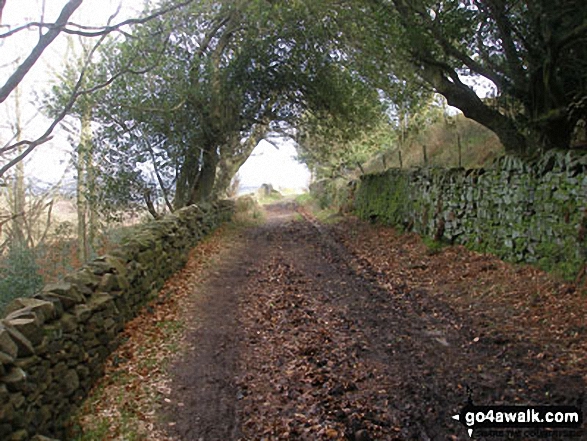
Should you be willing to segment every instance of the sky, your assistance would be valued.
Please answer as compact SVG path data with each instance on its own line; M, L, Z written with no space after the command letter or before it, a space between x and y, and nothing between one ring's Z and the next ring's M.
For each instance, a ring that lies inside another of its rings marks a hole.
M248 190L252 187L257 188L264 184L271 184L276 190L284 190L284 189L301 191L307 189L310 181L310 172L307 166L298 162L295 158L297 154L293 141L283 142L280 144L278 149L272 144L262 140L253 151L250 157L241 167L237 175L240 181L240 186L242 190Z
M49 47L27 75L19 87L22 115L23 139L35 139L46 130L51 122L39 114L35 103L42 92L50 87L55 77L55 72L59 70L66 58L67 50L67 37L62 33ZM61 178L69 161L71 148L66 135L63 131L55 131L53 140L38 147L25 161L25 171L27 175L48 182L54 182ZM7 0L2 17L2 32L26 23L39 21L54 22L68 0L46 0L43 15L43 0ZM38 29L22 31L9 38L0 40L0 80L3 85L9 75L13 73L18 61L24 59L38 41ZM85 0L72 17L71 22L78 24L94 26L104 25L120 5L120 0ZM15 109L15 92L4 103L0 104L0 145L5 145L10 141L14 133ZM125 0L115 21L121 21L129 17L136 16L143 4L143 0Z
M270 183L276 188L306 188L310 175L308 169L294 160L295 148L293 143L285 143L278 149L263 141L254 151L252 155L239 172L241 182L247 186L259 186L264 183ZM45 131L49 124L48 120L38 113L35 101L43 91L50 87L67 56L67 37L61 34L52 44L24 80L20 87L23 132L26 139L33 139ZM46 182L56 182L63 176L70 157L71 147L65 131L57 131L52 142L39 146L25 162L26 174ZM138 16L144 0L101 0L85 0L70 20L77 24L96 26L104 25L112 14L120 7L120 12L113 22L119 22L125 19ZM14 70L17 61L27 56L38 40L38 30L21 31L13 37L0 40L0 80L2 84ZM8 0L4 9L2 19L2 32L31 21L41 21L43 0ZM0 104L0 146L5 145L14 134L15 108L14 93L4 103ZM44 21L49 22L55 21L67 0L45 0Z

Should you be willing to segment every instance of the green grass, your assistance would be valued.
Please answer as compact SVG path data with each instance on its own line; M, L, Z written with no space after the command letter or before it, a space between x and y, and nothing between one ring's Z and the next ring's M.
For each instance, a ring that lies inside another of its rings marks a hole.
M334 209L326 208L327 209L322 209L313 213L318 221L324 224L335 224L339 222L345 218L338 210Z
M76 441L94 441L103 440L107 437L110 425L109 418L103 417L94 422L93 428L77 435L73 439ZM81 431L81 428L78 427L73 430L77 431Z
M314 200L313 196L309 193L302 193L304 194L300 194L295 197L295 202L296 202L301 205L305 205L310 204L314 202Z
M445 247L449 246L449 244L442 241L437 241L432 238L428 237L422 237L422 241L426 246L428 250L427 251L429 255L434 255L440 253Z
M295 202L304 207L308 211L320 222L326 224L334 224L342 220L343 217L338 209L334 207L328 207L322 208L320 203L311 193L304 193L295 197Z
M257 196L257 200L260 205L265 205L273 203L281 200L285 198L284 197L281 193L276 192L268 195L261 196Z
M423 127L419 134L410 141L402 150L402 168L420 167L425 165L423 151L425 145L428 158L428 166L457 167L459 163L458 137L460 137L461 147L461 165L466 168L475 168L488 166L495 159L504 153L504 149L496 135L488 129L460 114L452 119L452 123L448 126L444 120L440 120L429 126ZM400 164L397 144L378 154L363 164L363 168L367 174L381 172L389 168L399 168Z

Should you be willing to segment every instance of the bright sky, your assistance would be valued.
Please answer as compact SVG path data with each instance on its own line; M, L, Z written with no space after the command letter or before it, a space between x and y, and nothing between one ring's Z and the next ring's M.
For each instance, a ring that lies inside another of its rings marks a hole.
M61 34L44 53L38 63L33 67L19 87L21 105L23 134L23 139L35 139L48 128L50 122L38 113L36 102L39 95L51 85L55 72L59 70L65 60L67 52L67 35ZM62 175L69 160L70 144L65 134L61 131L56 131L52 141L38 147L25 161L27 175L49 182L57 181ZM45 10L43 14L43 0L8 0L3 11L1 32L29 22L55 22L67 0L45 0ZM13 73L18 61L26 58L38 41L39 35L38 28L19 32L11 37L0 40L0 51L2 63L0 67L0 80L2 84ZM122 0L85 0L71 18L72 23L93 26L100 26L106 24L110 16L116 12ZM0 145L6 145L14 137L15 113L15 92L0 106ZM115 20L115 23L136 15L142 8L143 0L125 0Z
M261 143L240 171L241 182L248 186L259 186L264 183L270 183L276 188L306 188L309 180L309 170L294 159L295 149L291 143L282 145L279 150L267 143ZM33 139L45 131L49 123L44 117L37 113L34 97L50 86L54 76L53 72L59 70L67 55L67 36L62 34L50 47L20 86L24 133L24 138ZM58 131L53 141L38 147L35 151L25 162L27 175L49 182L55 182L62 176L69 161L70 143L63 131ZM120 12L113 22L119 22L131 17L136 17L143 6L144 0L85 0L70 21L78 24L96 26L105 25L110 17L121 6ZM13 37L0 41L0 51L2 63L0 67L0 81L4 82L13 71L17 60L27 56L38 40L38 30L22 31ZM19 25L33 21L40 21L43 14L43 0L8 0L3 12L2 23L13 28ZM15 101L12 95L5 103L0 104L0 145L7 143L14 134L15 108ZM54 22L67 0L45 0L44 22ZM2 26L2 31L8 30Z
M308 188L310 177L310 172L305 164L300 164L295 158L297 154L293 141L283 143L279 145L279 149L265 141L261 141L249 158L240 168L238 174L241 189L248 190L252 187L257 188L265 183L270 184L276 189L294 189L300 191Z

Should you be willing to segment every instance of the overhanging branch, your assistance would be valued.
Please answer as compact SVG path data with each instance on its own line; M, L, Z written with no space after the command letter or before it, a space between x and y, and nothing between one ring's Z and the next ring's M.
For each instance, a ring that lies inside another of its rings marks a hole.
M83 0L70 0L63 8L59 17L55 23L55 27L48 30L40 39L29 55L0 89L0 103L4 102L9 95L20 83L40 57L44 51L57 37L71 16L78 8L82 4Z
M83 90L81 88L87 70L96 51L106 38L105 34L92 48L87 57L81 72L72 92L70 99L44 133L38 138L32 141L26 140L4 147L0 149L0 155L14 150L20 147L27 146L23 151L0 168L0 178L11 168L19 162L26 158L35 148L51 140L53 131L70 112L79 97L85 95L89 95L110 85L120 77L130 72L137 74L142 74L148 72L152 67L137 71L129 69L124 70L117 73L104 82L89 89Z

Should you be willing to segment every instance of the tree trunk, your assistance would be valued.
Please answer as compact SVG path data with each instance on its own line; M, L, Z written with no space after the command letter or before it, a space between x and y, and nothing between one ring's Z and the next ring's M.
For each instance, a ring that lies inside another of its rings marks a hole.
M234 142L226 145L220 150L221 156L217 167L216 180L213 192L215 198L221 197L228 189L233 178L244 163L249 157L252 152L265 135L267 130L267 124L263 123L255 125L250 135L243 145L239 145L241 140L237 138Z
M148 210L154 219L159 219L162 217L161 216L157 211L152 201L151 195L151 191L150 189L146 189L143 194L144 199Z
M218 198L223 197L230 186L232 179L238 171L241 165L246 161L247 157L241 154L233 156L222 155L217 168L215 183L213 191L213 197Z
M184 156L183 161L180 166L177 179L176 188L173 204L174 209L179 209L187 205L191 194L200 176L200 163L202 154L199 148L195 147L190 147Z
M25 232L26 228L24 222L26 198L25 200L24 167L24 162L21 161L16 164L15 169L13 210L12 231L12 245L18 247L27 247L27 242ZM20 90L18 87L15 92L16 136L16 141L20 142L22 138L21 110L20 103ZM20 146L18 150L18 154L22 154L24 147Z
M433 86L435 90L447 99L448 104L461 110L466 117L471 119L490 129L498 136L506 151L508 153L520 156L524 156L529 154L526 137L521 134L512 120L507 117L483 102L470 87L453 79L452 81L447 78L442 68L432 65L425 65L419 72L425 80Z
M202 163L200 171L199 178L194 187L189 200L189 204L196 204L210 199L214 186L216 175L216 171L219 160L219 156L216 148L213 147L208 149L204 150L202 157Z
M77 167L77 203L78 237L78 257L81 263L88 261L91 254L91 236L90 232L94 228L90 225L91 215L90 202L88 198L90 188L93 184L89 182L88 175L91 165L92 141L91 116L91 109L88 108L83 111L81 118L81 133L79 148L78 146L76 169Z

